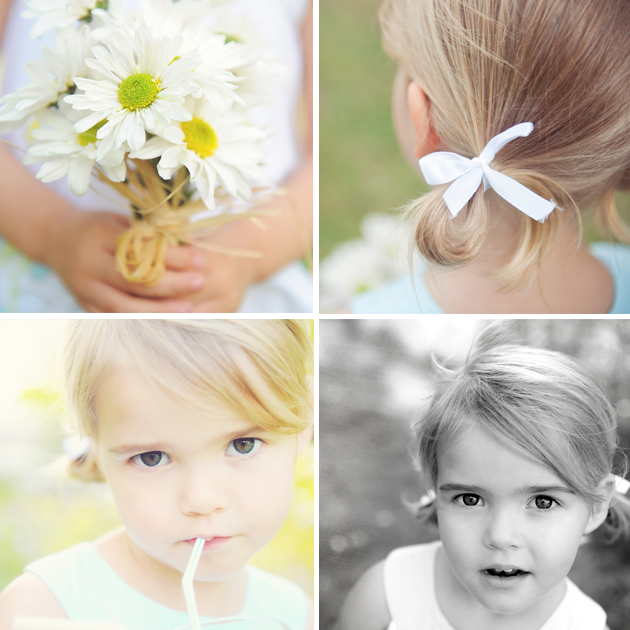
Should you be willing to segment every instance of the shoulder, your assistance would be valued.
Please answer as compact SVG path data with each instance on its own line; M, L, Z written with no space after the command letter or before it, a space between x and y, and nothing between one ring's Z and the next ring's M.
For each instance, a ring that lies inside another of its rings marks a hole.
M244 614L268 617L280 621L293 630L300 630L312 628L312 602L300 586L291 581L268 572L253 565L248 565L247 569L248 583L248 591L246 607Z
M64 618L69 617L49 587L36 575L27 572L20 576L10 583L0 595L0 630L11 630L13 618L18 615L41 616Z
M389 624L391 620L385 594L384 575L385 559L373 566L364 573L351 590L345 600L338 619L336 630L385 630Z
M251 587L258 592L264 592L269 595L280 596L286 600L291 599L297 600L302 603L306 604L307 600L307 596L301 588L292 581L271 573L253 565L248 565L248 578L251 582Z

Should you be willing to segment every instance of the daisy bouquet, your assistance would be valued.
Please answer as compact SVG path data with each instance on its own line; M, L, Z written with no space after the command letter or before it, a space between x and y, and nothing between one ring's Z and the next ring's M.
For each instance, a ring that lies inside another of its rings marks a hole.
M273 191L261 172L264 131L251 123L250 108L268 100L283 71L253 34L254 26L230 13L229 3L212 0L146 0L141 10L125 14L116 0L31 0L23 16L38 19L30 35L36 37L55 28L55 48L45 47L41 60L30 61L25 69L32 82L18 91L4 97L0 112L0 133L28 125L30 140L24 163L42 163L37 178L46 183L67 176L70 191L82 196L97 180L117 191L132 211L131 226L117 242L116 266L127 280L155 285L165 270L164 256L169 245L188 243L234 255L261 256L257 252L227 249L203 241L208 231L237 220L259 221L258 216L273 213L258 207L270 200Z

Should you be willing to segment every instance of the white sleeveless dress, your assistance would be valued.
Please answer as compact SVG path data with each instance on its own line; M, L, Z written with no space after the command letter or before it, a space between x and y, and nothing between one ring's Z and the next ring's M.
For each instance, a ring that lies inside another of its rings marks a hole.
M300 28L311 0L232 0L233 9L245 12L262 30L281 63L288 68L286 81L276 90L274 105L253 110L254 121L268 130L269 137L265 144L267 156L264 171L271 181L282 183L298 165L299 151L296 134L298 106L301 98L303 66ZM82 312L81 308L59 279L50 269L29 260L0 238L0 312ZM313 309L313 283L311 275L301 263L292 263L263 282L252 286L243 299L238 312L265 313L310 313ZM36 20L23 18L19 15L26 7L25 0L13 0L8 17L1 49L4 74L0 94L13 93L31 81L24 72L25 64L32 59L40 59L42 49L47 45L54 47L54 32L50 31L38 39L31 39L28 34ZM105 199L91 190L83 197L74 196L67 187L66 177L46 185L78 207L85 210L103 210L127 214L120 206ZM25 146L24 127L2 137L21 147ZM126 9L132 10L141 7L141 0L122 0ZM28 168L35 174L40 165L33 165Z
M389 554L384 565L384 584L386 599L392 620L387 630L455 630L441 612L436 597L434 580L436 555L442 544L437 541L432 543L410 546L396 549ZM563 600L541 630L604 630L606 623L606 615L602 607L586 595L569 579L565 578L567 589Z

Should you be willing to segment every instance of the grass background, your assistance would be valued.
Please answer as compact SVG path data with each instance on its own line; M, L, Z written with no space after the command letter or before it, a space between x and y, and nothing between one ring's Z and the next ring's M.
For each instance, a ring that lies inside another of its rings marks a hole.
M426 184L418 177L400 153L392 125L390 104L391 88L397 65L382 52L377 14L379 0L320 0L320 259L324 259L337 244L360 236L360 220L367 213L395 211L427 190ZM630 223L630 194L619 194L618 205L623 217ZM586 241L603 240L587 216L584 227Z
M367 569L397 547L435 540L437 533L418 524L405 507L401 498L416 500L425 492L410 460L411 420L427 403L433 390L430 352L463 360L475 333L486 322L465 318L425 318L419 320L321 320L320 330L320 627L330 629L350 588ZM604 385L608 396L618 408L620 444L629 453L630 441L630 320L510 320L506 322L526 344L563 351L584 363L592 375ZM606 609L610 630L630 630L630 540L609 545L592 540L581 547L569 578Z

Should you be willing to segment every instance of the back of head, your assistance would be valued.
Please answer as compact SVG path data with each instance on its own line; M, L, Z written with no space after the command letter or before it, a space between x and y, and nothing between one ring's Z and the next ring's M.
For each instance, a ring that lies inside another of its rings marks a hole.
M402 64L409 77L421 86L431 101L431 121L444 147L468 158L478 156L490 139L518 123L531 122L535 128L529 137L513 140L499 152L491 166L545 198L553 201L580 224L579 209L594 204L599 221L616 235L629 239L614 207L614 191L624 184L625 172L630 165L630 4L625 0L383 0L380 15L386 52ZM488 227L488 196L481 186L455 221L441 198L448 185L440 185L409 207L415 242L421 254L431 262L449 267L468 263L480 252ZM543 224L517 212L523 225L515 255L500 275L507 285L515 282L550 249L562 218L559 210L554 210Z

